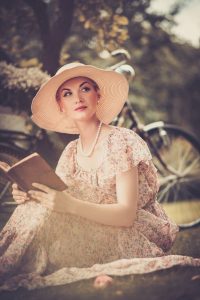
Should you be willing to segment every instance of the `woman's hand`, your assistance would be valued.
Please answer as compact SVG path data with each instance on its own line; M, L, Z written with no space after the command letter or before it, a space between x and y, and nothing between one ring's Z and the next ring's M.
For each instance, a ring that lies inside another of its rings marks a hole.
M15 183L13 183L12 186L12 192L13 198L16 202L18 204L22 204L29 200L30 200L30 198L27 193L22 191L19 189L17 184Z
M31 184L38 189L40 190L32 190L28 191L28 193L34 201L35 200L41 203L41 205L42 205L51 210L64 213L69 212L67 202L68 198L67 197L67 192L65 191L61 192L48 187L42 184L36 183Z

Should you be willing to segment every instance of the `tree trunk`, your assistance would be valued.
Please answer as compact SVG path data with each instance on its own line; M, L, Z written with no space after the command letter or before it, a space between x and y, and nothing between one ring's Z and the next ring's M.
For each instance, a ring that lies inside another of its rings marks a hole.
M59 0L51 4L55 6L51 13L50 10L50 5L40 0L26 0L26 2L33 10L38 23L42 42L43 46L43 53L42 57L43 69L49 73L53 75L58 68L59 64L60 52L64 41L69 34L73 18L74 0Z

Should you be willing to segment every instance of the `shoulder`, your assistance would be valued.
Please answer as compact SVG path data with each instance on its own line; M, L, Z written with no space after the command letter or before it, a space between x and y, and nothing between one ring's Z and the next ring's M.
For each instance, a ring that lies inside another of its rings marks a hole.
M135 156L142 157L142 156L147 158L148 160L152 158L150 151L146 142L135 132L133 130L122 127L113 126L113 130L110 139L110 147L111 152L118 154L118 156L123 154L121 153L125 153L130 155L130 156L134 155Z
M125 127L113 126L111 124L110 128L111 128L110 130L114 132L114 133L118 135L127 136L131 135L134 136L138 136L138 134L134 132L134 131L130 129Z
M73 160L74 152L76 148L76 141L78 140L73 140L66 145L59 158L58 161L56 168L56 173L59 174L63 172L67 173L66 172L66 170L69 169L70 166L73 165Z
M111 137L113 140L113 142L121 142L127 144L138 144L138 143L146 147L146 143L137 133L130 129L124 127L112 126L112 130L113 134L112 133Z
M76 146L78 139L76 139L71 141L66 145L66 148L65 146L64 151L70 151L74 149L75 147L76 149Z
M74 140L69 142L65 147L61 154L60 159L63 158L65 158L71 156L76 148L77 139Z

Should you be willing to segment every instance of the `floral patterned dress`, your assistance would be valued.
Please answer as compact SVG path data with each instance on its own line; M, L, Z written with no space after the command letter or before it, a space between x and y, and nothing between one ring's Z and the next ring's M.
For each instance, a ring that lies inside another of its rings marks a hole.
M102 148L104 152L101 163L96 169L84 170L77 161L77 139L69 143L64 150L57 165L56 172L68 186L68 192L79 199L100 204L106 203L111 204L117 202L116 191L116 175L137 165L139 174L139 199L136 218L131 227L117 227L100 224L75 215L52 212L40 204L33 201L29 201L18 206L3 229L0 235L0 290L12 290L22 286L28 289L39 288L54 285L60 285L94 277L100 274L116 275L121 276L131 274L142 274L178 265L185 265L200 266L200 259L178 255L167 255L167 252L172 246L179 228L166 214L156 199L158 188L157 172L152 162L152 158L146 143L135 133L129 129L112 126L111 130L106 138L102 140Z

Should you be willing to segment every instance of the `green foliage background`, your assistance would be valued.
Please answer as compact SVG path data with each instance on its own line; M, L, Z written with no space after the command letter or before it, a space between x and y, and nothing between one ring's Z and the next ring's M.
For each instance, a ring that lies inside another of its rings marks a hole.
M174 16L181 8L182 1L177 1L177 5L173 7L168 15L157 15L149 12L150 3L154 0L134 0L130 1L120 0L112 1L86 0L88 1L76 0L72 1L60 0L43 1L39 0L20 0L12 1L0 0L0 36L1 48L0 59L11 63L15 70L7 71L4 64L0 71L1 86L0 93L0 105L9 106L19 111L26 110L30 115L30 105L32 97L42 82L48 78L47 73L53 74L60 65L76 60L102 67L106 67L116 61L110 58L106 59L101 58L99 54L105 49L109 51L123 47L131 53L131 63L136 71L136 79L130 83L130 99L141 120L145 123L162 120L180 125L196 134L200 138L199 128L200 88L200 55L199 48L194 48L189 44L178 41L169 31L173 23ZM30 83L22 86L16 78L21 78L14 73L19 74L19 68ZM27 68L35 68L34 70L27 72ZM168 31L164 30L164 26Z

